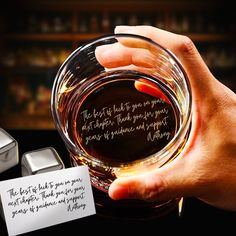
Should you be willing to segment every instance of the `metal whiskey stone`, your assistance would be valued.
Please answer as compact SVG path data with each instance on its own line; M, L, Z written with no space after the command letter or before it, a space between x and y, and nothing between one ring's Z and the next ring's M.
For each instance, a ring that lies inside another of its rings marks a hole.
M55 149L51 147L48 147L36 150L35 150L25 153L22 155L21 166L21 172L22 176L32 175L57 170L64 169L65 167L63 162Z
M5 129L0 128L0 173L1 173L15 166L19 163L18 144L16 140L4 130Z

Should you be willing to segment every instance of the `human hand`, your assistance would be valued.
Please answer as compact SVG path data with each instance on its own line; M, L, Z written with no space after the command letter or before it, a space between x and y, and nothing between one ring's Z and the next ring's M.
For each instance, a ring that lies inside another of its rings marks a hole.
M207 203L217 207L229 210L236 210L236 101L236 94L217 80L211 73L198 52L196 48L190 39L184 36L175 34L149 26L138 26L134 27L124 26L120 26L116 28L115 33L128 33L146 36L174 53L183 65L188 76L192 88L193 98L192 124L191 133L184 149L176 159L162 167L144 174L127 177L122 177L115 180L111 185L109 189L109 196L114 199L134 198L150 201L165 200L182 197L196 197ZM98 57L99 61L106 67L111 68L114 66L112 58L120 58L119 62L121 66L131 66L135 65L135 58L132 58L132 53L120 50L114 48L114 50L106 50L105 53L100 51Z

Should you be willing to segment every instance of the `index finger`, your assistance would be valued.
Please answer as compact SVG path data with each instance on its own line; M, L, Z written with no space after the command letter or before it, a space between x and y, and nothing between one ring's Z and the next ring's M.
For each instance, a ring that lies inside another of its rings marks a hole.
M117 37L118 42L115 43L98 46L95 51L95 55L99 63L103 66L107 68L112 68L124 66L133 65L149 68L152 68L157 66L157 62L156 58L153 53L145 48L144 47L146 45L142 45L143 47L139 48L135 47L138 46L138 41L139 41L141 45L141 41L142 40L136 40L136 45L132 44L133 47L129 47L128 45L123 45L124 42L129 44L130 46L129 38L125 40L125 37ZM122 41L122 43L119 42Z
M205 97L206 93L209 93L213 88L212 84L215 79L209 70L191 39L185 36L176 34L171 32L160 29L150 26L117 26L115 29L115 33L127 33L141 35L151 39L160 45L165 48L170 52L174 53L176 56L183 66L187 73L190 80L190 83L193 89L194 94L198 96Z

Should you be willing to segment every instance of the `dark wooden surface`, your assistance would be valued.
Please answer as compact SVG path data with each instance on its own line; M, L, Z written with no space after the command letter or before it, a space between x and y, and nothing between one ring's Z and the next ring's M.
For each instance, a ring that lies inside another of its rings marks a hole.
M64 235L81 235L82 231L89 233L95 233L101 235L121 234L125 236L127 232L132 232L132 235L137 234L148 234L163 235L169 232L178 233L189 235L195 234L202 235L208 230L211 230L208 232L222 232L226 235L235 235L236 219L236 212L230 212L215 208L206 204L195 198L187 198L184 203L183 213L181 217L178 217L177 213L173 211L162 217L157 219L147 220L136 220L132 221L123 219L115 219L94 215L53 226L24 234L25 235L53 235L57 234ZM50 146L55 148L64 162L66 167L70 167L70 165L68 153L62 140L57 131L53 130L6 130L18 141L19 147L19 156L26 152L37 149ZM0 174L0 180L4 180L13 178L20 177L20 164L12 168L5 172ZM0 236L7 236L7 229L4 221L0 217ZM232 231L232 233L227 233Z

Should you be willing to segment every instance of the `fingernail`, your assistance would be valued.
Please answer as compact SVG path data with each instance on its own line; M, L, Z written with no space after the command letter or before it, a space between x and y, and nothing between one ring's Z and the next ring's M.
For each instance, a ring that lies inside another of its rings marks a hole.
M121 26L116 26L115 29L115 33L127 33L133 31L134 27L133 26L119 25Z
M106 50L107 52L107 47L109 46L105 45L100 45L102 46L98 46L96 49L95 53L100 55L104 53Z
M112 53L113 51L111 50L111 46L109 45L103 45L98 47L97 47L95 52L96 58L100 58L101 61L103 58L109 57L112 57Z

